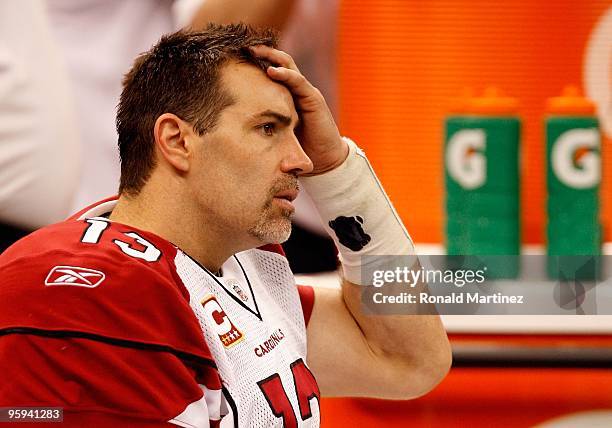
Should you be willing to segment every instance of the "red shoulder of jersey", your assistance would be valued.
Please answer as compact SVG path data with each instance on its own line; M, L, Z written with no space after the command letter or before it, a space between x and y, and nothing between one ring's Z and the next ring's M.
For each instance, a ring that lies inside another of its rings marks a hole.
M298 285L298 291L302 308L304 319L305 325L308 326L311 317L314 304L315 296L313 287L304 285Z
M166 350L180 357L214 365L197 320L189 305L188 294L176 274L173 264L176 248L156 235L99 218L83 220L71 220L41 229L18 242L0 255L0 333L25 332L45 336L91 338L102 342L130 346L135 344L153 350Z

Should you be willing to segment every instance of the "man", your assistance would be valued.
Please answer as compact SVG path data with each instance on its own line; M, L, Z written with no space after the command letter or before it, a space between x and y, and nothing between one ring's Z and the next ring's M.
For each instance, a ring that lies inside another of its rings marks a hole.
M293 0L129 0L28 0L21 2L1 2L0 9L0 151L0 253L17 240L36 229L64 219L68 214L116 191L119 174L119 164L113 120L121 91L121 74L128 70L136 54L147 50L163 34L174 31L183 26L201 28L209 22L232 22L244 20L252 25L282 29L295 9Z
M290 56L276 49L274 34L240 25L212 26L201 32L170 34L138 59L126 77L117 116L121 169L120 195L87 208L67 221L32 234L1 255L0 314L0 368L11 376L0 387L0 406L63 406L65 422L74 426L196 426L319 426L319 395L410 399L426 393L443 378L450 364L449 346L438 316L366 316L361 313L361 257L371 254L409 254L414 247L360 150L349 140L341 138L321 95L301 74ZM345 272L341 291L297 287L279 246L289 235L293 203L298 191L298 177L311 195L337 243Z

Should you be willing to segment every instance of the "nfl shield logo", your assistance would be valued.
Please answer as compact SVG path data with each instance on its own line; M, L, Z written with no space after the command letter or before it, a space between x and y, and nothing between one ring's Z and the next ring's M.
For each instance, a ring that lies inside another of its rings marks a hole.
M230 286L243 302L247 302L248 301L248 297L244 291L242 289L238 281L233 279L229 279L227 282L229 286Z

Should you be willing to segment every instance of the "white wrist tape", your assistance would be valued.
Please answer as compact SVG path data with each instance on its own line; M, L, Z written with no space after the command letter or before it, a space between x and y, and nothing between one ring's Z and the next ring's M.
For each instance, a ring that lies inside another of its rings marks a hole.
M312 199L320 215L326 230L335 242L339 251L345 279L353 283L364 285L361 277L363 257L373 255L382 256L415 255L415 250L411 239L375 174L364 153L352 140L342 137L349 146L349 154L344 163L332 170L320 175L300 178L300 182ZM371 263L376 263L377 257L368 257Z

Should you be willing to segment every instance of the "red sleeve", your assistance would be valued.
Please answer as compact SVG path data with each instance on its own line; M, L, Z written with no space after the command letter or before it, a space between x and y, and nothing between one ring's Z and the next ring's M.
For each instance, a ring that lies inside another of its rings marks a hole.
M113 427L117 426L146 427L173 426L166 423L182 412L186 406L200 399L203 394L198 384L198 372L172 353L132 348L80 338L52 338L27 334L12 333L0 337L0 363L4 374L4 381L0 385L0 406L37 406L62 407L65 413L62 426L73 427L93 426L100 427Z
M109 226L100 242L88 245L80 241L86 222L69 222L36 232L0 255L0 363L4 381L0 383L0 406L33 405L61 406L76 422L71 426L140 426L147 423L159 424L181 413L187 404L202 396L200 384L211 390L221 390L221 382L198 322L190 307L186 290L173 279L170 263L177 251L170 245L155 241L161 256L150 262L124 254L113 239L127 240L124 230ZM138 232L151 243L155 238ZM134 249L139 243L130 242ZM81 274L99 272L91 276Z
M130 240L114 227L108 229L98 244L84 244L79 240L88 224L84 222L70 222L40 233L36 232L0 256L0 329L23 328L60 333L77 332L90 338L108 338L120 341L135 342L169 349L206 360L212 358L207 348L198 322L190 306L184 287L176 282L172 274L168 259L173 259L176 251L173 247L155 242L161 253L158 260L149 262L124 254L113 240ZM74 278L84 272L98 272L89 278L90 286L84 285L82 280Z
M298 291L299 295L305 322L307 327L311 316L315 298L314 293L314 289L310 286L298 285Z

